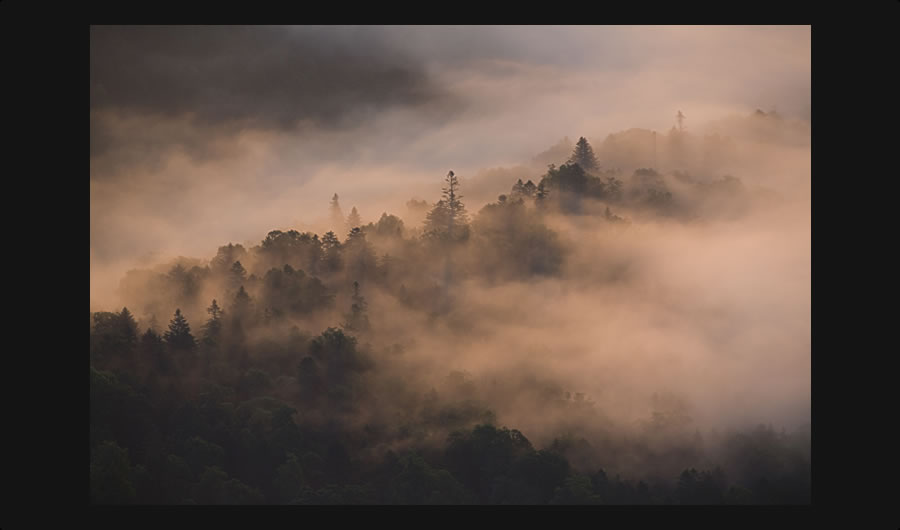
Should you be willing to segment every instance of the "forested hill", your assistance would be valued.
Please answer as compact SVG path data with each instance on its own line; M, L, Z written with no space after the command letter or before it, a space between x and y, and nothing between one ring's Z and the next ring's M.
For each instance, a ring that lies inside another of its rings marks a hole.
M471 301L483 289L571 282L570 261L592 241L560 229L568 223L584 223L586 232L623 231L645 221L681 223L738 218L762 200L737 177L640 167L626 173L610 160L607 142L596 152L582 136L566 161L509 184L509 191L471 213L459 177L450 170L435 202L409 201L409 211L365 222L354 207L345 215L338 193L331 198L332 230L322 234L274 229L256 246L228 243L207 259L181 258L158 269L132 270L122 279L119 294L126 308L90 313L91 495L92 503L209 504L444 504L467 503L542 504L698 504L809 503L809 432L753 425L743 430L701 432L679 397L656 395L652 413L637 426L625 427L605 412L604 403L571 388L565 380L528 368L499 368L484 377L467 366L484 334ZM525 410L553 419L536 435L508 423L512 410ZM497 300L497 313L522 311L515 301Z

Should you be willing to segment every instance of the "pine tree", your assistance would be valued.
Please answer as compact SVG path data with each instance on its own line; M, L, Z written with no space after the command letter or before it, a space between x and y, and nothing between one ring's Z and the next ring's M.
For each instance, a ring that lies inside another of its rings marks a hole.
M377 260L373 249L366 239L366 233L356 226L350 231L346 240L343 246L343 255L346 262L346 268L350 277L368 278L377 270Z
M338 201L338 195L339 194L335 193L332 198L330 208L331 216L331 220L333 228L340 229L340 228L344 222L344 216Z
M468 219L465 207L461 201L462 195L458 195L459 184L458 180L453 171L451 169L445 179L446 184L442 189L443 199L448 208L451 233L454 226L467 224Z
M542 208L546 206L549 195L548 191L545 187L544 181L542 180L537 187L535 194L535 207Z
M442 189L442 197L428 214L426 220L426 234L430 237L447 238L453 240L464 239L468 233L468 216L464 205L461 200L462 196L458 194L459 182L453 171L450 171L445 179L445 185Z
M537 190L537 188L530 178L523 186L522 190L525 196L532 198L534 198Z
M359 285L358 281L354 281L353 286L354 291L352 297L351 312L346 316L347 322L342 327L350 331L363 332L369 330L369 320L366 313L367 309L367 303L364 297L359 294Z
M243 266L240 261L235 261L232 265L229 274L229 280L228 278L229 287L233 290L242 285L246 278L246 270Z
M220 338L222 326L221 322L225 312L220 308L215 299L213 299L211 306L207 308L207 311L210 316L203 329L204 333L203 342L208 346L215 346Z
M580 138L571 157L570 156L569 162L578 164L581 168L587 172L594 171L598 168L598 163L591 146L584 137L580 137Z
M154 331L153 327L149 327L141 337L140 350L140 355L143 365L148 366L164 374L171 372L171 365L166 354L164 341L160 335Z
M329 231L322 237L322 245L323 253L322 258L324 262L325 270L332 272L339 271L342 265L341 254L341 242L333 231Z
M169 327L164 336L164 340L172 349L179 350L192 351L196 346L196 341L191 332L190 326L185 318L182 314L180 309L176 309L174 317L170 322Z
M513 186L511 190L510 197L514 200L521 197L525 194L524 185L522 179L518 179L518 180Z
M123 307L123 308L119 315L119 324L121 336L126 353L132 352L138 341L138 328L137 323L127 307Z
M232 308L232 314L235 319L240 319L249 316L251 300L243 285L239 289L234 298L234 302Z
M354 206L351 211L350 215L347 218L347 226L348 230L352 230L354 228L361 226L361 219L355 206Z

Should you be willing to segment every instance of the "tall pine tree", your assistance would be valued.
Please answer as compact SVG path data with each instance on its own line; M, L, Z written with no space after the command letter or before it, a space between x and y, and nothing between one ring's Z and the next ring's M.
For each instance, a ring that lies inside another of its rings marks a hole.
M335 193L332 198L330 205L330 209L331 221L332 227L339 230L342 226L344 222L344 216L338 201L338 195L339 194Z
M349 331L362 332L369 330L369 320L367 314L367 303L364 297L360 295L358 281L354 281L353 286L353 292L351 308L351 312L346 316L347 322L342 326Z
M206 309L210 317L204 326L203 332L204 330L203 342L206 346L213 347L218 344L221 336L222 324L222 318L224 315L224 311L220 308L215 299L213 298L211 306Z
M168 329L164 335L165 342L174 350L189 351L193 351L196 346L196 341L191 332L190 326L185 318L182 314L180 309L176 309L174 317L170 322Z
M584 137L581 137L576 144L575 149L568 162L577 163L581 168L587 172L596 171L599 166L591 146Z
M361 219L355 206L351 209L351 213L348 215L347 222L347 227L348 231L361 226Z
M429 237L444 238L452 240L464 239L468 234L468 216L464 205L461 200L462 196L459 192L459 182L452 169L445 178L445 184L442 190L442 198L427 215L426 222L426 233Z

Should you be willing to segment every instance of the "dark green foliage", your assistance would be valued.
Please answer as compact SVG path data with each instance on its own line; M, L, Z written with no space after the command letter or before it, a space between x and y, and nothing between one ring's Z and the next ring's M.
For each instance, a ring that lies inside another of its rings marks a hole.
M550 500L550 504L561 505L583 505L602 504L602 500L600 496L594 492L593 484L590 478L584 475L578 474L574 474L565 478L562 485L555 490L553 498Z
M700 472L692 468L683 472L679 478L677 489L678 500L680 504L701 504L706 505L721 504L724 499L726 484L723 472L719 469L709 472Z
M288 504L300 498L301 494L307 486L307 483L303 469L298 459L295 454L288 452L286 461L277 469L277 473L275 481L276 502Z
M312 356L306 356L300 362L298 369L298 381L301 391L301 398L308 403L315 399L319 396L322 389L323 382L318 363Z
M130 385L121 381L113 373L97 371L91 366L90 389L90 407L91 419L90 438L92 446L104 440L116 441L124 447L137 447L155 437L154 427L151 423L153 411L151 404Z
M240 396L246 399L263 395L273 389L273 382L271 376L265 371L258 369L251 369L242 375L237 389Z
M173 369L172 360L165 347L165 343L162 337L150 327L142 336L140 341L139 356L141 360L141 364L150 370L162 374L169 374Z
M133 482L133 473L127 451L114 442L110 441L105 441L96 447L92 454L90 468L91 502L98 504L130 504L135 502L136 494Z
M396 465L397 473L392 477L388 492L388 502L394 504L425 504L429 505L462 504L471 502L471 498L463 486L446 470L434 468L420 456L415 454L401 456Z
M530 443L518 430L498 429L491 425L478 425L471 432L455 433L450 437L446 451L446 460L450 471L470 490L476 493L476 503L491 503L494 499L494 490L497 479L508 476L515 461L533 451Z
M135 351L138 341L138 335L137 324L127 308L123 308L120 313L100 312L92 313L91 344L91 362L99 366L119 366L130 361Z
M215 444L209 442L198 436L193 436L185 441L181 454L184 454L184 459L194 475L198 475L205 469L210 466L222 466L224 459L224 452L223 448Z
M195 504L206 505L232 504L237 505L260 504L264 503L264 497L259 491L234 478L229 479L227 474L217 466L206 468L199 481L192 489L192 499Z

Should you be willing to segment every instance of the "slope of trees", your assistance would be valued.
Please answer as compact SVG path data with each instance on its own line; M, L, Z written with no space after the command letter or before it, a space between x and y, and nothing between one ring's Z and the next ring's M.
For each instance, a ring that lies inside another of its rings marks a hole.
M597 215L614 224L625 220L611 211L649 202L658 209L673 201L665 180L653 169L636 170L626 191L620 180L597 175L597 160L582 137L570 163L550 167L539 183L516 181L508 195L484 206L470 220L455 173L445 177L441 199L430 208L421 235L387 212L376 222L351 227L342 241L338 234L274 230L251 249L234 244L223 245L207 264L182 258L166 270L129 272L121 285L132 309L92 313L90 336L90 502L100 504L724 504L809 502L809 440L803 433L777 434L769 428L727 434L710 450L699 442L686 449L654 454L643 441L603 442L604 458L643 459L659 469L678 469L663 476L613 477L582 454L591 446L563 437L544 447L535 447L523 432L499 424L482 388L455 371L442 391L419 387L404 370L416 363L416 353L381 333L379 325L395 316L385 313L384 299L394 298L403 308L430 321L441 320L454 303L453 292L461 281L475 279L492 284L560 275L571 248L547 223L548 212L584 212L583 201L604 201ZM565 412L592 406L580 393L574 399L537 387L529 390ZM727 179L705 186L709 193L738 193L739 181ZM331 207L342 228L345 222L335 195Z

